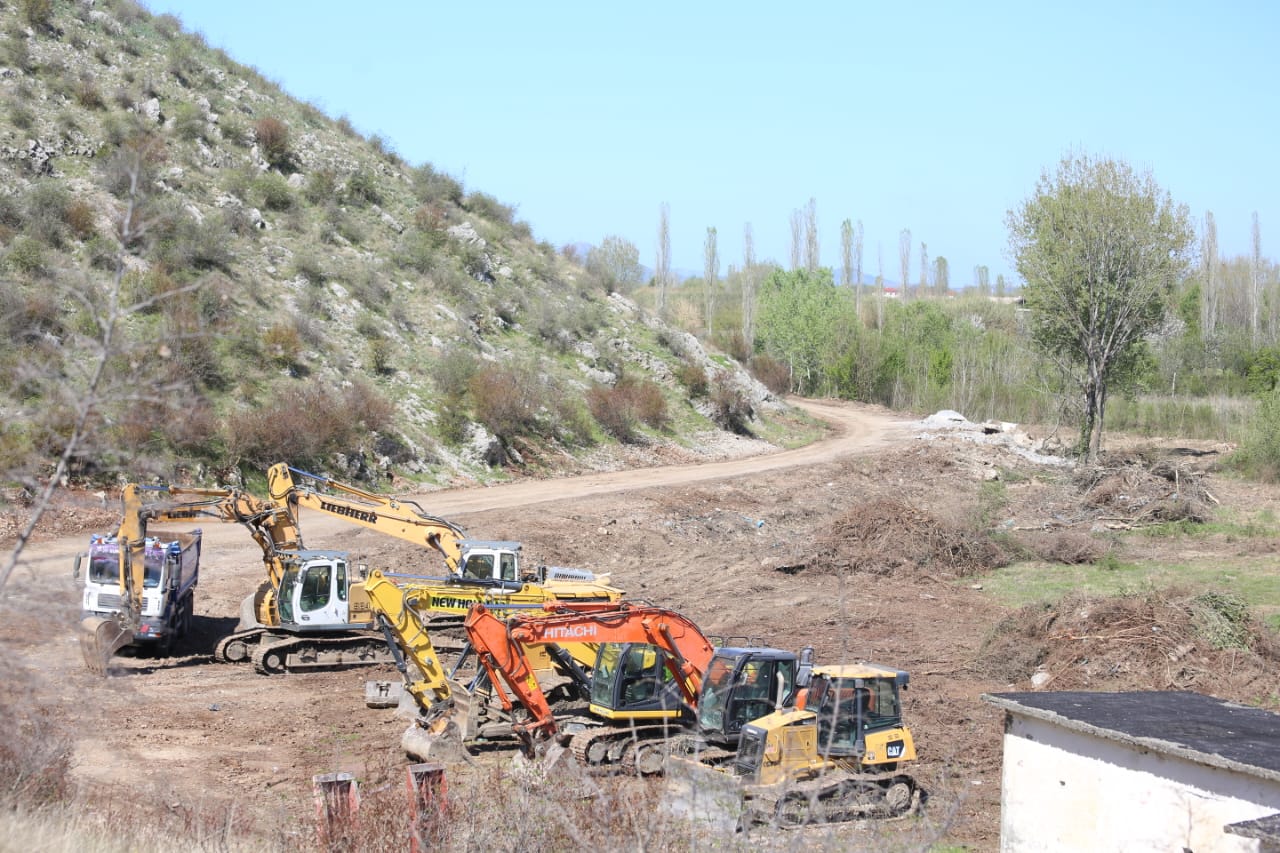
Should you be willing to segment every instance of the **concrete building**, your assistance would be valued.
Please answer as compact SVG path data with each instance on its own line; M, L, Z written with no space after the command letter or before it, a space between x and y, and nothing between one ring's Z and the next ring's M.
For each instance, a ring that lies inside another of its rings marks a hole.
M1265 851L1280 850L1275 832L1280 804L1280 715L1188 692L1023 692L986 695L983 699L1005 711L1000 850L1005 851Z

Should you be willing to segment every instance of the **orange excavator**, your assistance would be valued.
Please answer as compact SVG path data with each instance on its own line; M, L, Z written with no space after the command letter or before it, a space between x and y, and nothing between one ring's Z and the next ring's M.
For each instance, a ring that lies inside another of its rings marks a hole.
M523 718L512 726L528 755L542 754L553 740L568 747L580 761L590 765L617 764L644 774L660 773L664 758L675 751L732 757L744 725L775 710L792 707L811 664L811 650L797 653L754 645L715 647L694 623L673 610L638 603L623 602L611 604L547 603L548 615L517 614L502 622L481 604L472 608L464 625L491 688L506 713L514 717L517 704L523 708ZM586 708L553 710L534 676L528 649L546 648L553 653L561 643L599 643Z

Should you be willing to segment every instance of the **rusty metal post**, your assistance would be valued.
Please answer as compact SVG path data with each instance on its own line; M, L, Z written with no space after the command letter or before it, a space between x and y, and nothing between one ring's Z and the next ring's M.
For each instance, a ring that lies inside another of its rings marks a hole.
M446 839L447 827L445 816L447 805L447 784L444 765L437 763L421 763L408 766L406 779L411 823L410 853L425 853L442 848Z
M313 790L317 812L317 832L320 849L330 851L355 850L358 813L360 801L358 783L350 772L313 775Z

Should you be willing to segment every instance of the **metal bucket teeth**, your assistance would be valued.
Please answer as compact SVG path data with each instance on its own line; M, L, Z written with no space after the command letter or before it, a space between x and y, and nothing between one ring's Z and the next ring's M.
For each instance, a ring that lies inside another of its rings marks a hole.
M81 622L79 639L83 658L87 669L95 674L105 676L110 659L123 647L129 643L132 632L125 628L118 620L98 617L90 617Z

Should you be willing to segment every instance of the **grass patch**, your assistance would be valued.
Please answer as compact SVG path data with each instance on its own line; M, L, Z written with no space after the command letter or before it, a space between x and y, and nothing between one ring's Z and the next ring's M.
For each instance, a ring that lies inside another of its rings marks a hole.
M1039 562L1020 562L995 570L982 579L984 590L1004 605L1019 607L1038 602L1056 601L1071 592L1102 596L1126 595L1149 589L1181 588L1193 593L1227 593L1239 597L1272 626L1280 630L1280 575L1274 571L1274 560L1262 556L1245 558L1228 565L1219 560L1209 563L1162 564L1151 561L1128 562L1109 555L1092 564L1062 565Z

